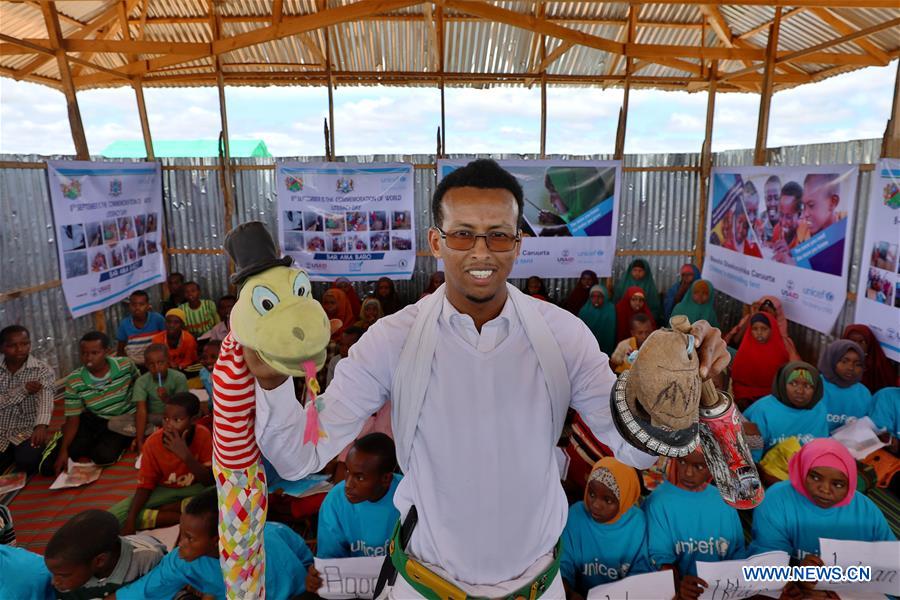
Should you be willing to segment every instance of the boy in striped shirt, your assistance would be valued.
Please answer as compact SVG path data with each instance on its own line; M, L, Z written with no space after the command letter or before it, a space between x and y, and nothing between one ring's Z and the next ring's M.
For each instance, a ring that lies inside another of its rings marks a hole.
M209 299L201 299L201 291L199 285L195 282L189 282L184 285L184 291L186 302L180 306L186 315L185 324L185 329L197 339L215 326L219 321L219 315L215 303Z
M142 290L137 290L130 295L129 302L129 309L130 315L121 322L118 328L116 337L118 342L117 355L126 356L138 365L144 365L144 351L150 345L153 335L165 329L165 321L162 315L152 310L148 294Z
M78 460L86 456L96 464L105 466L115 463L121 454L132 442L132 438L116 432L116 417L126 416L119 421L128 421L135 408L131 401L132 387L139 372L129 358L109 356L110 342L109 337L100 332L92 331L84 335L79 342L80 358L83 366L70 374L66 379L64 396L66 419L62 429L62 438L41 467L45 475L59 474L66 469L68 459Z

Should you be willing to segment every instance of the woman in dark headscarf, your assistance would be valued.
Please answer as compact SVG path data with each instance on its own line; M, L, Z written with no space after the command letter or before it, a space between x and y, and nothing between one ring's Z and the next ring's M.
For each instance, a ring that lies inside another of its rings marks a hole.
M580 278L566 300L564 307L576 316L588 299L590 289L599 282L598 278L595 272L591 270L586 270L581 273Z
M529 276L522 291L528 295L543 300L553 303L554 301L551 297L542 278L535 276Z
M578 315L581 320L585 322L597 340L601 350L609 356L615 350L616 318L616 312L614 307L606 298L606 292L602 285L594 285L589 292L589 298L580 311Z
M886 356L879 342L870 328L862 324L851 324L846 327L841 337L856 342L861 348L866 356L862 382L869 390L873 394L884 388L898 385L898 369Z
M717 316L714 307L714 297L715 291L710 281L700 279L694 282L691 287L689 293L676 305L672 311L671 315L682 315L687 316L691 323L701 320L706 320L713 327L719 328Z
M787 438L796 437L800 443L804 444L816 438L828 437L827 409L822 401L824 388L819 373L812 365L799 361L785 364L779 371L771 388L771 394L763 397L744 410L744 417L758 426L763 442L763 448L751 451L754 459L757 463L767 451Z
M428 285L425 289L420 297L420 299L434 292L444 283L445 279L444 272L442 271L434 271L430 277Z
M699 268L692 264L688 263L681 267L678 280L668 289L664 301L664 308L666 320L671 316L673 308L682 300L690 289L693 282L700 279L701 275Z
M615 287L614 301L618 302L623 296L628 288L638 285L644 292L645 300L650 310L651 315L656 322L663 317L659 293L653 278L649 263L644 259L635 259L629 265L625 277L618 281Z
M734 395L739 408L743 410L756 400L769 393L779 369L789 361L789 355L773 316L759 311L750 318L750 329L744 336L733 363L732 372L732 379Z
M820 356L818 367L824 381L825 400L828 410L829 429L833 430L844 423L851 417L857 418L868 415L872 402L871 392L861 383L865 360L865 354L859 345L849 340L839 339L828 345Z
M343 292L350 304L353 314L358 314L361 308L361 301L356 291L353 287L351 283L347 278L342 277L336 279L331 287L339 289Z
M378 299L380 303L385 316L393 314L401 309L403 305L396 291L394 283L389 277L382 277L377 281L375 290L374 297Z

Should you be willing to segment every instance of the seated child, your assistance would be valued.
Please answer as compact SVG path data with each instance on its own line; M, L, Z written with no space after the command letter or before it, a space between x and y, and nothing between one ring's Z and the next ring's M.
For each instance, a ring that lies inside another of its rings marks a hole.
M869 414L872 401L871 392L861 383L865 354L856 342L840 338L828 345L820 356L818 367L824 381L824 403L827 408L829 431L832 431L845 423L849 417L858 418Z
M196 338L211 330L220 320L216 305L209 299L202 299L199 284L192 281L184 285L185 302L178 307L185 313L185 329Z
M756 401L771 392L777 373L791 358L775 317L765 312L760 311L752 315L749 320L749 330L745 333L735 356L732 368L733 388L736 403L741 410L745 410Z
M177 551L173 550L149 573L133 583L118 590L114 596L116 600L141 600L157 598L172 598L187 584L206 597L225 598L225 586L219 559L218 536L218 502L215 489L211 489L195 497L189 502L180 518L180 534ZM268 521L264 528L264 545L266 561L265 578L266 597L273 600L287 600L305 593L304 578L296 575L304 572L313 562L312 554L301 537L285 525Z
M162 304L161 312L164 314L173 308L178 308L181 304L185 302L184 291L185 278L183 274L178 272L171 272L167 278L167 285L169 292L169 296Z
M167 346L169 354L169 366L176 369L184 370L196 363L198 358L198 352L196 340L189 332L184 329L186 316L183 310L176 308L168 311L165 316L166 330L155 334L152 339L152 344L162 344Z
M44 561L52 576L52 584L59 600L80 600L102 598L144 575L160 562L166 551L165 546L150 535L119 536L119 522L114 516L103 510L88 510L75 515L53 535L46 547Z
M0 473L8 463L14 463L17 469L29 474L37 471L43 450L50 437L48 427L52 413L55 387L55 373L48 364L31 355L31 343L28 329L19 325L12 325L0 330L0 431Z
M715 486L709 484L713 478L699 448L684 458L669 459L667 479L651 493L644 503L648 526L648 545L651 564L658 569L674 568L680 598L696 599L708 584L696 576L696 561L714 562L744 558L745 554L744 536L737 510L725 503Z
M802 445L815 438L828 437L827 414L825 404L821 401L823 397L823 385L817 370L806 362L790 362L779 371L773 386L773 393L758 400L744 411L744 416L758 427L763 443L763 448L751 450L754 461L758 462L772 447L791 437L796 437Z
M172 395L166 402L162 421L163 427L148 438L142 454L137 489L133 498L124 500L109 509L123 524L122 532L126 534L132 533L137 529L150 529L178 524L182 510L187 500L214 484L212 469L212 435L205 427L195 424L199 413L199 399L189 392L180 392Z
M204 388L208 394L210 411L211 413L213 395L212 394L212 373L219 355L221 344L220 340L211 340L206 343L200 356L200 362L202 366L199 372L199 376Z
M238 299L233 295L225 295L220 297L217 303L216 308L220 321L211 329L199 337L199 340L204 340L223 341L230 331L230 313Z
M132 438L117 432L115 418L125 416L123 421L127 421L135 410L131 400L133 383L139 373L129 358L108 356L110 349L110 340L105 334L95 331L84 335L79 342L80 358L83 365L67 376L65 386L65 420L62 430L62 437L56 446L42 462L41 471L44 475L58 474L67 469L67 462L70 457L76 461L86 456L96 464L104 466L115 463L132 442Z
M396 466L396 454L393 440L383 433L372 433L357 440L347 458L347 476L345 481L338 484L328 493L320 509L317 538L317 556L321 558L338 558L371 556L380 557L386 556L393 530L399 518L399 513L393 503L393 498L401 477L393 472ZM310 566L306 582L307 589L318 590L322 585L320 576L314 566Z
M326 378L326 386L331 382L337 365L340 360L347 357L350 348L358 341L365 331L361 328L357 326L351 326L342 332L338 345L338 353L327 363Z
M647 524L645 515L637 504L640 494L640 486L636 470L610 457L604 457L594 465L588 479L583 502L578 502L570 507L568 520L562 536L563 549L560 571L570 599L583 598L592 587L625 578L630 575L645 573L651 570L647 547Z
M137 365L144 365L144 351L150 343L154 334L165 330L165 322L162 315L152 310L148 294L142 290L137 290L130 295L129 302L129 309L130 315L123 319L118 328L116 337L118 342L117 355L130 357Z
M791 555L793 564L814 565L821 566L819 538L864 541L891 541L896 539L883 514L875 504L864 495L856 493L857 477L856 461L840 443L831 439L816 439L807 444L791 458L789 465L790 480L777 483L769 488L761 505L754 510L750 554L779 550Z
M165 402L176 393L188 391L187 380L184 374L168 367L169 359L167 346L161 344L151 344L146 349L144 363L148 370L135 381L132 399L136 407L134 430L137 451L140 453L143 447L146 435L162 424Z
M869 416L876 426L882 429L886 429L888 434L895 440L900 438L900 387L886 387L879 391L874 395Z
M0 574L0 599L54 600L56 597L51 582L51 577L42 557L25 549L12 546L0 545Z
M616 305L616 339L617 343L629 338L630 331L632 323L632 317L638 314L644 314L650 318L650 328L651 332L656 327L653 315L646 301L645 292L641 287L635 286L631 286L625 290L624 294Z
M630 327L631 337L623 340L617 345L610 359L610 365L617 375L631 368L631 364L628 360L632 352L639 349L643 343L653 331L653 323L651 318L647 315L643 313L638 313L631 316Z

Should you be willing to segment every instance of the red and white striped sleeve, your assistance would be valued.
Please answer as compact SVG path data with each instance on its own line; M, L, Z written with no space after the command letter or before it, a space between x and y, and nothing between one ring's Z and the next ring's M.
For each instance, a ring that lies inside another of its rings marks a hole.
M255 380L244 359L242 346L229 334L222 343L220 353L212 375L213 385L213 447L215 459L219 466L230 469L244 469L259 461L260 451L255 439L254 429L255 423Z

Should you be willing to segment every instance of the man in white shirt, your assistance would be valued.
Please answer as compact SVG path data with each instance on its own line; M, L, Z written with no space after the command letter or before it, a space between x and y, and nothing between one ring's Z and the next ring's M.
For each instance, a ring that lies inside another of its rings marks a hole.
M293 401L293 384L247 351L246 361L257 378L256 438L263 453L283 477L294 480L319 470L357 435L365 420L391 398L398 456L405 475L395 495L395 504L404 520L415 506L418 520L400 551L400 572L391 591L380 597L399 598L437 597L428 590L455 590L469 596L504 597L525 591L524 597L565 598L555 550L568 512L553 453L567 406L577 410L599 440L611 448L619 460L643 469L657 460L631 446L617 433L610 416L610 394L615 378L589 329L576 317L554 305L524 296L506 282L519 251L523 192L515 178L491 160L477 160L444 178L433 196L434 227L428 232L432 255L443 259L446 282L436 293L374 324L338 365L318 418L327 436L315 446L302 444L305 417ZM700 321L694 327L704 377L724 369L729 359L719 331ZM562 416L558 407L559 390L564 390Z

